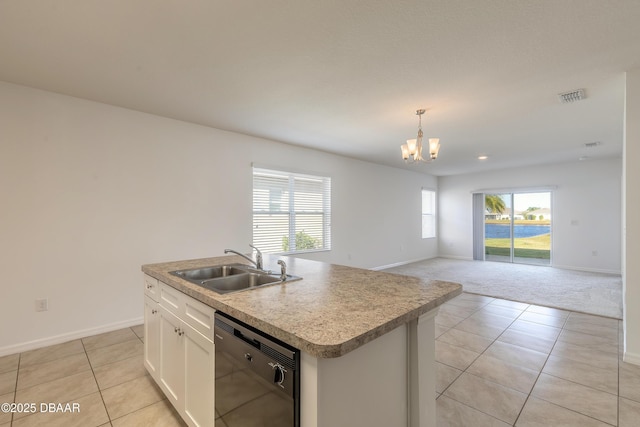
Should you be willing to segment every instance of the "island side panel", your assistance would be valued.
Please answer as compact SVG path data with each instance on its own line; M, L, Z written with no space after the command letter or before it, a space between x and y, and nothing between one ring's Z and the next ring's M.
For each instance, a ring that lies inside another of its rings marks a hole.
M318 359L303 353L301 401L301 427L329 427L342 426L357 427L386 426L406 426L408 417L407 408L407 326L403 325L388 333L341 357L328 359Z
M319 359L305 352L301 352L300 357L301 364L300 375L300 427L318 427L318 363Z
M408 376L409 398L408 404L409 412L409 427L435 427L437 422L436 411L436 389L437 373L435 361L435 317L439 308L435 308L407 325L408 333Z

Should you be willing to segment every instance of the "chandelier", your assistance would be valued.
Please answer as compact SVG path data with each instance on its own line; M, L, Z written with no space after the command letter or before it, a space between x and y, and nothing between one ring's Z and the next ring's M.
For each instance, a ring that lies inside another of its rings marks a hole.
M426 159L422 157L423 148L422 143L423 133L421 123L421 116L425 113L426 109L418 109L415 114L419 116L419 125L417 138L408 140L406 143L401 145L402 157L406 163L423 162L431 162L437 158L440 147L439 138L428 138L429 150L429 157Z

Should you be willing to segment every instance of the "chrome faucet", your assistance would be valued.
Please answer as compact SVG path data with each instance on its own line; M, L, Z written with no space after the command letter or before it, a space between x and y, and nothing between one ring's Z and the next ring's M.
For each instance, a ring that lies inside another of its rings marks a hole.
M225 249L224 252L225 254L229 253L233 253L242 257L246 259L255 265L257 270L262 270L263 264L263 260L261 251L253 245L248 245L251 247L256 250L256 259L255 261L251 258L237 251L230 249Z
M282 260L278 260L277 263L278 264L281 266L281 273L280 280L282 281L286 281L287 277L286 270L286 263Z

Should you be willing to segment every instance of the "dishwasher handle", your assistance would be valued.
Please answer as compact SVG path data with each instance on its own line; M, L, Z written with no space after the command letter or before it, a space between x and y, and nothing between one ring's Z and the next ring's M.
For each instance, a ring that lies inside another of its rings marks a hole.
M261 347L260 341L252 337L251 337L247 334L243 334L243 332L237 329L234 329L234 336L242 340L248 344L258 349L262 348Z
M298 351L284 343L278 342L271 337L246 325L240 323L240 321L231 318L219 312L215 312L215 328L224 331L228 334L245 342L249 345L262 351L269 348L274 350L278 353L282 354L285 358L294 361L299 360ZM293 366L297 366L298 362L294 362ZM223 337L215 337L220 340Z

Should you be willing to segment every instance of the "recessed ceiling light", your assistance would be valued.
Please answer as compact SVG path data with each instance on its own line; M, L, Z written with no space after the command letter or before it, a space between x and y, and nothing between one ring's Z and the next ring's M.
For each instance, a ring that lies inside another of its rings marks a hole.
M484 160L488 159L488 156L486 155L479 155L478 158L478 160Z

